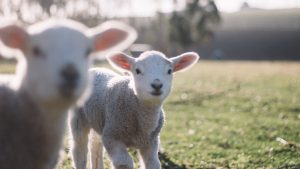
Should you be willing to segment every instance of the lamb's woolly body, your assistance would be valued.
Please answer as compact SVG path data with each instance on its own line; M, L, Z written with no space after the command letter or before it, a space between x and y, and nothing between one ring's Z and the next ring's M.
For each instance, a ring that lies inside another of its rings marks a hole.
M108 91L106 95L106 121L105 132L104 134L118 140L122 140L126 145L128 147L142 148L151 144L156 140L160 130L163 124L163 112L161 108L161 104L152 104L141 102L134 93L134 91L131 86L129 77L116 77L111 80L108 86Z
M25 93L17 93L8 88L4 86L0 86L0 97L3 101L0 102L0 114L1 118L0 129L0 147L1 151L0 156L0 168L14 169L19 168L31 168L36 169L44 167L45 161L48 158L43 155L49 154L48 147L39 149L48 139L45 135L45 126L42 124L34 122L37 121L44 121L42 116L38 112L36 107L26 95ZM21 152L20 156L18 152L11 150L17 150ZM13 163L9 163L8 161L14 161ZM28 133L27 129L32 130ZM36 159L39 162L35 162Z
M59 149L62 135L58 128L61 129L63 124L49 124L56 121L49 121L49 116L34 103L25 91L19 91L17 92L5 86L0 86L0 97L2 100L0 103L0 115L1 119L0 128L0 168L13 169L21 168L28 169L38 169L47 168L52 163L56 164L58 154L57 149ZM53 159L53 161L49 161L49 159ZM55 117L52 118L59 118Z
M92 136L97 138L96 134L101 136L106 149L109 151L115 147L114 140L119 141L127 147L140 148L150 147L154 145L158 146L158 136L164 121L164 113L161 107L161 103L149 103L141 102L137 97L132 87L133 83L130 76L121 76L107 69L99 68L97 69L92 69L90 72L94 79L93 86L93 91L91 96L83 107L76 109L71 118L71 127L75 141L74 146L76 146L76 141L86 138L90 129L93 129ZM76 164L82 167L85 168L86 162L85 158L83 164ZM83 152L86 152L86 145L80 145L80 148L83 148ZM73 147L73 152L77 149ZM76 136L82 137L80 138L76 138ZM78 159L74 159L76 163Z
M95 69L91 72L94 76L94 90L92 95L86 103L81 112L84 114L92 128L100 134L104 134L119 140L121 140L129 147L134 147L139 148L147 145L157 137L163 124L163 111L161 108L161 104L152 104L140 102L136 96L131 86L130 79L132 77L104 73L102 69ZM98 120L102 118L102 122Z

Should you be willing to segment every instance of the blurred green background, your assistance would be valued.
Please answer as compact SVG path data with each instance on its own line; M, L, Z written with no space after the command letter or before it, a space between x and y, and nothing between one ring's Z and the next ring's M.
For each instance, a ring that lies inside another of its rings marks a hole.
M145 50L158 50L164 52L167 56L172 57L187 51L197 51L201 56L199 63L189 71L175 74L173 91L164 106L166 113L166 123L161 134L161 138L163 151L160 157L164 169L234 168L300 168L300 61L300 18L300 0L163 0L14 0L0 0L0 16L2 21L15 19L27 26L51 17L67 17L81 22L90 27L96 26L107 20L120 20L129 24L135 28L139 34L137 41L126 52L131 53L136 57ZM16 61L1 59L0 64L0 73L14 73ZM60 168L67 169L71 168L68 152L68 138L66 138L65 149L66 154ZM95 66L109 67L100 54Z

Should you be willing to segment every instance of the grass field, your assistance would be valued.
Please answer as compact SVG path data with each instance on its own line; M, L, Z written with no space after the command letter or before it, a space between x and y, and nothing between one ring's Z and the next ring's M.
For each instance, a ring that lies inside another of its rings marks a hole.
M164 169L236 168L300 168L300 62L216 62L202 61L193 68L187 72L176 74L172 93L166 102L164 108L166 112L166 122L161 135L163 153L160 157ZM10 65L0 64L0 72L9 72L13 70ZM65 169L70 168L70 160L66 160L60 168ZM284 139L279 142L279 138Z

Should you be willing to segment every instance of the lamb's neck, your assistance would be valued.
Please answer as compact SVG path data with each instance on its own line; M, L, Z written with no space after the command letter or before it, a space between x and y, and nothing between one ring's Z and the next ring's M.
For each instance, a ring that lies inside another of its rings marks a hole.
M66 117L67 119L67 109L54 109L48 108L43 105L41 105L41 103L36 102L24 88L20 88L19 92L22 98L24 98L25 101L26 99L27 104L31 106L34 106L37 111L41 116L44 119L42 123L44 124L46 128L49 132L48 134L53 138L61 137L63 132L64 132ZM59 139L52 139L55 140L61 140ZM55 143L58 144L60 143Z
M139 105L139 109L144 111L145 113L149 114L153 114L153 112L155 112L159 110L160 110L161 106L162 106L161 102L156 102L158 103L153 102L149 102L145 101L141 102L140 100Z
M65 132L67 117L67 110L62 110L48 109L44 107L41 107L43 114L44 119L44 123L48 137L49 137L48 143L49 149L50 147L49 155L50 155L47 166L47 169L53 168L57 163L59 158L59 151L62 147L63 141L63 139Z
M16 89L20 93L25 97L29 99L34 105L40 109L42 114L44 115L46 119L48 119L53 122L60 121L61 118L64 118L64 113L65 115L67 111L71 104L62 100L54 99L50 101L45 101L34 97L31 95L35 93L33 93L28 91L28 89L22 85L20 87Z
M146 134L150 134L157 128L161 114L161 103L157 104L151 104L147 103L143 102L145 103L140 103L138 115L138 121L140 125L141 130Z
M56 139L53 139L58 141L56 142L52 143L57 145L55 146L60 146L61 144L62 137L63 137L66 125L68 110L66 109L52 109L49 107L43 106L41 107L45 120L45 124L48 130L53 132L49 133L51 132L48 133L53 135L51 136Z

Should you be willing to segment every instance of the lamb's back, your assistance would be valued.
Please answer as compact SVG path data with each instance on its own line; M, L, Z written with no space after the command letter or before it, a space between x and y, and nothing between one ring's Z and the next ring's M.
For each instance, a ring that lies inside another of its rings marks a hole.
M93 87L91 95L87 101L82 109L84 110L82 111L78 111L78 113L82 113L81 112L85 113L85 116L89 122L90 125L97 131L101 132L104 124L105 105L105 101L107 89L108 84L111 79L119 76L118 74L108 69L102 68L93 68L89 70L89 73L93 80L92 87Z

